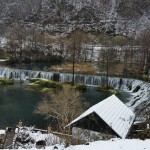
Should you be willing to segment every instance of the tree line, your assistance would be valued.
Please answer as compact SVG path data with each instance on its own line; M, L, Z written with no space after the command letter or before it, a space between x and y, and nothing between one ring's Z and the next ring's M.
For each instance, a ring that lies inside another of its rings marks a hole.
M56 61L65 62L65 61L73 63L77 63L97 61L98 65L100 71L104 71L111 74L118 68L118 75L123 73L125 75L148 75L149 70L150 58L150 30L148 29L144 30L136 39L118 35L116 36L109 36L106 34L99 33L85 32L79 29L78 28L69 34L65 35L59 34L59 36L54 36L46 29L43 31L39 30L35 27L26 27L20 24L15 24L17 26L8 28L4 35L7 41L4 47L1 47L0 52L1 50L1 57L8 57L11 62L16 62L21 64L23 62L27 63L35 61ZM98 45L99 48L97 55L97 60L95 60L93 55L94 49Z

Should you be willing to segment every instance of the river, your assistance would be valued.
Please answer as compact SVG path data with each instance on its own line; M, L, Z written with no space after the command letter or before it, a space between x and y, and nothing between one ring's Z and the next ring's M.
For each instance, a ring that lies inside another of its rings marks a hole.
M8 126L15 126L20 119L24 122L24 124L28 126L33 125L37 126L35 127L43 128L47 126L47 121L42 119L44 118L43 117L39 115L33 113L34 109L38 102L42 100L43 94L39 93L38 92L29 90L27 84L28 86L28 81L25 81L25 83L21 84L20 83L16 81L14 85L4 86L1 85L0 88L0 128L4 128ZM91 106L110 96L110 94L101 92L97 92L95 89L95 87L88 87L86 92L83 92L82 94L85 99L85 100L89 102ZM121 95L120 93L119 97L125 104L127 102L130 97L130 94L125 92L121 92Z

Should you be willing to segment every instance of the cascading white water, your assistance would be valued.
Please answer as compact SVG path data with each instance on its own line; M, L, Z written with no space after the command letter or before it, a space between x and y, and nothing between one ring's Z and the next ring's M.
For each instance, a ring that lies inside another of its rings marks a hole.
M15 69L3 67L1 67L0 70L0 77L4 77L8 78L19 79L25 80L29 78L42 78L50 80L54 80L54 76L56 75L56 73L52 72L39 71L25 70L19 69ZM93 86L101 86L106 84L106 77L104 76L88 75L80 74L76 74L75 73L74 78L75 83L86 84L84 85ZM130 79L113 78L109 77L108 80L108 85L117 89L125 89L130 82L132 82L128 80ZM58 76L55 80L61 82L72 82L73 76L71 73L57 73L57 77ZM119 80L122 80L122 83L120 83L121 81Z
M27 70L15 69L2 67L0 69L0 77L3 78L12 78L16 80L21 79L21 80L25 80L29 78L36 78L38 74L39 71L33 71Z
M39 71L25 70L19 69L15 69L3 67L1 67L0 70L0 77L12 78L17 80L18 79L25 80L29 78L42 78L50 80L54 80L56 73L52 72ZM74 78L75 83L86 84L84 85L93 86L100 86L104 85L106 81L106 77L102 76L87 75L81 74L76 74L75 73ZM57 73L57 76L55 80L61 82L71 82L73 78L73 75L69 73ZM109 85L115 87L117 86L113 86L119 84L117 83L119 79L113 79L109 78Z
M42 78L50 80L53 80L61 82L72 82L73 76L72 74L68 73L59 73L49 72L39 71L25 70L8 68L4 67L0 67L0 77L10 78L17 79L25 80L29 78ZM134 93L133 101L131 100L130 106L132 106L133 102L136 101L136 102L133 107L135 108L138 105L143 101L148 101L146 100L150 99L150 83L146 83L142 81L133 79L123 78L109 77L108 80L108 85L113 88L122 90L127 91L129 91L129 88L127 87L132 86L132 88L130 91L131 93L138 85L140 86L140 90L138 92ZM75 83L84 84L88 86L101 86L106 85L107 81L106 77L104 76L87 75L81 74L76 74L75 73L74 78Z
M93 86L101 86L102 82L102 77L100 76L84 75L82 74L76 74L75 73L74 78L75 83L86 84L84 85ZM59 82L72 82L73 78L73 75L68 73L60 73L59 76Z

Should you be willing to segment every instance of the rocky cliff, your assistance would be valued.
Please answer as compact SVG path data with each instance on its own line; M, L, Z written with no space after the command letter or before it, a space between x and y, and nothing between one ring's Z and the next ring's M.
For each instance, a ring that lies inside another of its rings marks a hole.
M9 26L13 24L17 21L19 21L24 24L28 26L35 25L42 29L45 28L51 32L61 32L66 33L71 31L78 27L86 31L95 31L106 32L110 34L120 34L129 36L133 36L138 35L139 32L146 28L150 28L150 0L90 0L4 0L0 0L0 24L1 26L5 25Z

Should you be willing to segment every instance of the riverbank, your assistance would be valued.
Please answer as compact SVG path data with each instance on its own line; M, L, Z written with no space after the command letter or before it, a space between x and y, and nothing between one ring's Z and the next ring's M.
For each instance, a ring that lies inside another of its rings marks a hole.
M0 77L0 85L13 85L14 84L14 80L13 79L3 78Z
M114 77L109 77L108 80L108 84L110 87L132 93L133 95L133 97L127 105L133 109L133 110L139 105L143 102L148 100L150 97L150 84L149 82L145 82L140 80L124 78ZM26 70L22 70L10 68L2 67L0 69L0 76L3 77L4 75L8 78L19 79L25 80L31 78L41 78L49 80L51 80L63 83L66 82L72 82L73 76L71 73L61 73L40 71ZM106 83L106 78L105 76L91 75L79 74L75 74L74 77L74 82L77 84L82 84L87 86L91 86L98 87L98 86L103 87ZM140 88L136 92L135 90L139 84Z

